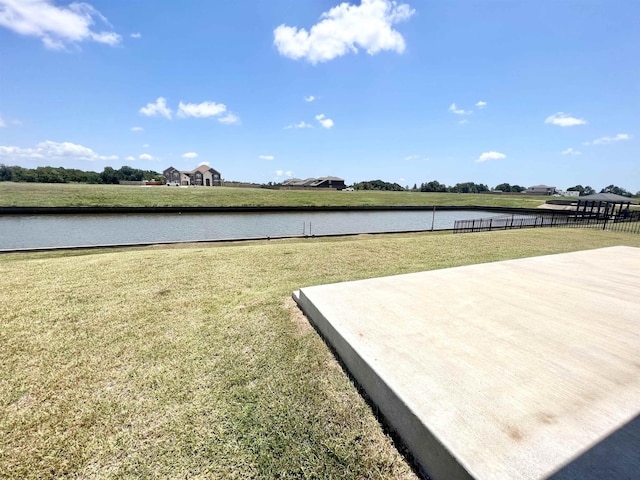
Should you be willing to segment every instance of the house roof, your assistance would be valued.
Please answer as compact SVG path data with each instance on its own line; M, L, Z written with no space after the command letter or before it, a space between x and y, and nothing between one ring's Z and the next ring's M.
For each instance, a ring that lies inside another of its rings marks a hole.
M301 186L308 185L316 181L318 179L312 178L301 179L295 178L291 178L293 179L288 179L283 182L281 182L285 185L292 185Z
M328 177L310 178L303 179L294 178L283 181L283 185L302 186L316 186L321 184L326 181L337 182L343 182L344 180L338 177L330 176L326 176Z
M534 186L528 187L528 189L554 189L557 188L553 186L541 185L536 185Z
M211 167L207 165L201 165L199 166L190 172L187 173L194 173L197 171L204 173L210 171L212 171L218 173L216 170Z
M343 181L345 180L338 177L332 176L328 176L326 177L320 177L315 180L322 180L339 181Z
M165 172L172 171L177 171L182 174L187 175L189 175L194 173L198 171L202 173L204 173L210 171L219 174L220 172L207 165L201 165L192 170L179 170L171 166L164 170L163 173Z
M634 203L638 203L634 199L627 197L611 193L598 193L590 195L582 196L581 195L580 200L603 201L614 203L628 203L626 202Z

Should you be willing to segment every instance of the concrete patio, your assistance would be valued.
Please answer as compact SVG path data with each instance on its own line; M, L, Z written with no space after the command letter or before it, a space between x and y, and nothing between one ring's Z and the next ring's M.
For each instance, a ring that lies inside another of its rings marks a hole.
M616 247L602 249L507 261L336 284L302 288L293 295L300 306L432 479L640 479L640 248Z

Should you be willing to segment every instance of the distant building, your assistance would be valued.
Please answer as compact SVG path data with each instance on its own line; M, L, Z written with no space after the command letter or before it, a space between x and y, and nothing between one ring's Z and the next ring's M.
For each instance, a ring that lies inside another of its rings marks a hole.
M560 193L564 196L571 197L578 197L580 192L579 191L569 190L568 191L564 191Z
M167 185L172 186L222 186L222 178L220 172L206 165L202 165L191 171L180 171L173 167L170 167L163 171L166 182Z
M330 176L329 177L325 177L301 179L294 178L283 181L282 184L285 187L310 188L324 188L341 190L345 188L344 179Z
M523 193L527 194L536 195L554 195L556 192L556 187L552 186L540 185L532 186L526 189Z

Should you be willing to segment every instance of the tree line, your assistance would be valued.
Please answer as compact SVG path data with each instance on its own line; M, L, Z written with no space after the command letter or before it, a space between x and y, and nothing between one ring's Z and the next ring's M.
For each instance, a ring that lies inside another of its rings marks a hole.
M372 180L355 183L351 186L356 190L374 190L397 191L443 192L462 193L480 193L490 190L485 184L476 184L472 182L459 183L453 186L447 186L435 180L420 185L414 184L414 188L404 187L396 183L392 183L379 180Z
M491 190L486 184L470 182L458 183L452 186L445 185L436 180L423 183L419 185L415 184L411 189L409 186L403 187L396 183L392 183L379 180L371 180L355 183L351 186L356 190L376 190L399 191L430 192L467 193L480 193L492 191L501 191L507 193L519 193L525 191L525 187L516 184L502 183L497 185ZM619 195L630 197L634 196L632 193L621 187L612 184L600 190L600 193L613 193ZM596 190L590 186L577 185L567 189L567 191L578 191L580 196L590 195L596 193ZM640 198L640 192L636 192L635 196Z
M48 183L77 183L100 184L117 184L121 181L143 181L164 180L163 174L150 170L143 170L127 166L116 169L106 166L101 173L61 167L38 167L34 169L0 164L0 181ZM371 180L355 183L351 186L356 190L374 190L399 191L466 193L481 193L491 191L486 184L470 182L458 183L452 186L445 185L436 180L422 183L420 185L414 184L413 188L380 180ZM494 186L493 191L497 191L518 193L527 189L523 186L506 183L502 183ZM612 193L629 197L635 196L625 189L612 184L600 190L600 193ZM577 185L566 190L571 191L578 191L580 196L593 194L597 191L590 186ZM634 195L640 198L640 191Z
M69 169L62 167L39 167L32 169L16 166L8 166L0 163L0 181L24 182L47 183L77 183L100 184L117 184L121 181L140 181L163 180L163 175L155 171L138 169L128 166L124 166L118 169L107 167L100 173L92 171L85 171L77 169Z
M599 193L610 193L628 197L634 196L632 193L623 188L622 188L612 184L602 189L601 189ZM596 192L592 187L588 186L577 185L566 190L571 191L579 191L580 196L589 195L596 193ZM640 190L635 195L636 197L640 197Z

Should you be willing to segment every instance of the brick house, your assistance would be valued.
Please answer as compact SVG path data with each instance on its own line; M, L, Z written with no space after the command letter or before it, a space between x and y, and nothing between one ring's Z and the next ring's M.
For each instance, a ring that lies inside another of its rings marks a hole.
M222 186L222 178L220 172L206 165L202 165L191 171L182 171L172 167L167 168L163 173L167 185L172 186L205 186L209 187L218 186Z

